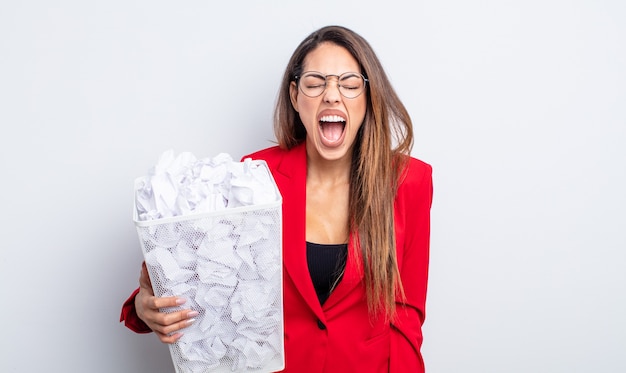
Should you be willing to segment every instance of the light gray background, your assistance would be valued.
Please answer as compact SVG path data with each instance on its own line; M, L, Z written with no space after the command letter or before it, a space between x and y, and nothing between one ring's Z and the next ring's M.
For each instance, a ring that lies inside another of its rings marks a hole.
M135 335L118 323L120 305L136 285L142 256L132 219L132 181L146 172L164 150L190 151L202 158L226 151L235 157L272 144L271 117L278 84L290 54L306 34L326 24L343 24L366 36L376 50L415 123L416 142L413 155L434 165L435 197L432 213L432 253L428 308L423 351L429 373L488 372L625 372L626 366L626 6L623 1L581 0L472 1L450 0L407 2L392 1L240 2L116 0L104 1L4 1L0 6L0 197L2 317L0 363L1 372L173 372L168 350L152 335Z

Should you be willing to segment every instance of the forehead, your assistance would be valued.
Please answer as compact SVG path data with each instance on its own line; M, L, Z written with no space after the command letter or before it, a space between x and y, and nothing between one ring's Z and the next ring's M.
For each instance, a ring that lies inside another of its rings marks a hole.
M303 62L304 71L317 71L326 74L332 74L339 75L345 72L360 72L359 64L346 48L332 43L326 42L321 44L307 54Z

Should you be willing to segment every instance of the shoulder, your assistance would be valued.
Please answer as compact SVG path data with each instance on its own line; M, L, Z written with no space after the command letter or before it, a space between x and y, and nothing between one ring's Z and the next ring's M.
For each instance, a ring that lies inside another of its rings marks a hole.
M262 160L266 162L273 173L280 169L285 173L290 174L292 173L294 168L300 168L301 165L306 162L306 152L304 144L300 144L290 149L284 149L278 146L269 147L244 156L242 159L250 158L254 160Z
M399 177L398 187L396 197L396 207L408 209L414 212L418 206L422 206L426 209L431 205L433 193L432 168L430 164L415 158L410 157L406 163L404 168Z
M277 146L274 146L256 151L247 155L244 155L241 159L242 161L247 158L250 158L254 160L263 160L272 159L282 155L286 151Z
M428 234L430 215L433 199L433 192L432 169L431 165L425 162L415 158L409 158L406 163L398 183L394 204L397 232L411 242L417 233L421 238Z
M273 169L279 165L284 157L290 152L277 146L273 146L267 148L256 151L250 154L246 155L241 158L242 161L247 158L251 158L253 160L262 160L266 162L271 169Z
M410 186L416 186L424 184L432 184L432 166L429 164L423 161L413 157L408 157L404 170L400 173L399 188Z

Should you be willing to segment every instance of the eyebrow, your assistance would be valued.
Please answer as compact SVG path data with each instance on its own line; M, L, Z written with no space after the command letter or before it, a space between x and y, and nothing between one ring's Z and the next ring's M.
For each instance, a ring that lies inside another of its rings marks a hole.
M308 75L318 77L324 79L325 79L325 75L320 72L314 71L306 71L300 76Z
M346 72L342 74L339 76L343 79L340 80L345 80L354 77L361 77L361 75L355 72Z

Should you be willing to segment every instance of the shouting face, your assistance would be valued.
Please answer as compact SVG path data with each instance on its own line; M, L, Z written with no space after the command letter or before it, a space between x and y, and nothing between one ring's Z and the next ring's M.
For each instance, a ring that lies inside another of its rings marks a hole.
M365 82L362 78L359 64L345 48L332 43L327 42L321 44L309 53L304 60L302 77L297 82L292 82L290 88L290 97L293 106L298 113L307 133L306 140L307 152L309 157L327 160L338 160L350 157L357 133L363 122L365 116L367 103L367 95L365 91Z

